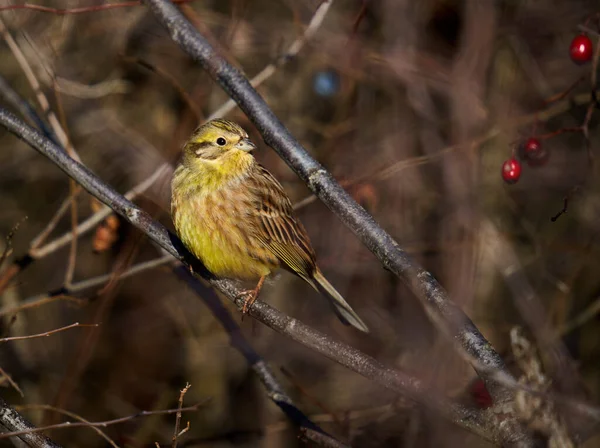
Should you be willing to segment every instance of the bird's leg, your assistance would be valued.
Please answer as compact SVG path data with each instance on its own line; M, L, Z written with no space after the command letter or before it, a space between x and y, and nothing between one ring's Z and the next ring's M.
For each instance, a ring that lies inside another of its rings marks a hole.
M246 296L242 309L242 314L247 314L249 309L256 300L265 281L266 276L262 276L259 280L255 289L241 293Z

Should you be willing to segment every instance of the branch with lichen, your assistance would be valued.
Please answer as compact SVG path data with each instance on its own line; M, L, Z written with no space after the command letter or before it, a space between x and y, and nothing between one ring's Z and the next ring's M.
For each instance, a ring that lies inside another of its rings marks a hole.
M20 441L27 446L34 448L60 448L60 445L57 444L38 432L38 428L33 425L10 406L0 397L0 429L5 433L19 433L19 435L10 436L20 440ZM17 441L14 446L21 446Z

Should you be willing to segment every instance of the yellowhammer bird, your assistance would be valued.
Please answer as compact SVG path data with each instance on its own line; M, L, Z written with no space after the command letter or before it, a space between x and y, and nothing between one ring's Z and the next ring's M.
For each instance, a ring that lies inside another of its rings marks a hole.
M171 211L177 233L187 249L201 261L211 273L218 277L242 280L258 280L257 288L248 292L244 312L254 302L267 276L279 267L285 268L303 279L329 299L340 320L368 333L368 328L345 300L324 277L316 264L315 255L304 227L294 215L291 202L280 183L250 154L256 147L242 128L234 122L218 119L209 122L198 128L184 146L182 159L173 176Z

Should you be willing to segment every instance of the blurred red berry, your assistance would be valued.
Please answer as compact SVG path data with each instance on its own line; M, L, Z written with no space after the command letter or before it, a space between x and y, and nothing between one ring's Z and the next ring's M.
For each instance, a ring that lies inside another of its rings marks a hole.
M542 148L541 142L538 139L534 138L529 138L525 143L524 147L525 153L525 158L527 158L531 155L541 150Z
M493 400L486 387L484 383L481 379L477 379L471 385L470 392L476 404L482 409L488 408L493 404Z
M575 63L579 64L583 64L590 61L592 58L593 48L593 44L591 40L587 35L583 34L579 34L572 39L570 46L570 54L571 58Z
M548 160L549 156L549 152L544 148L539 140L535 138L529 138L524 145L524 158L527 162L530 167L536 167L544 165Z
M514 184L519 180L521 172L521 164L516 158L512 158L505 161L502 166L502 176L504 181L509 184Z

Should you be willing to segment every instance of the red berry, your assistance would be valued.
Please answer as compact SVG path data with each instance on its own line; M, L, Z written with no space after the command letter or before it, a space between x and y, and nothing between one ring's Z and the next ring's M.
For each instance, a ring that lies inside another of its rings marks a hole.
M541 142L537 139L532 137L528 139L525 143L524 148L524 154L526 159L530 157L532 155L540 151L542 148Z
M572 39L570 46L570 54L571 58L575 63L579 64L583 64L590 61L592 58L593 48L593 44L591 40L587 35L583 34L579 34Z
M543 147L541 143L538 139L531 137L524 143L520 152L521 155L521 159L527 161L528 165L532 167L538 167L543 165L547 162L549 158L549 154L548 150Z
M516 158L511 158L503 163L502 168L502 176L504 181L509 184L514 184L519 180L521 172L521 164Z
M476 404L482 409L488 408L493 405L493 400L486 387L484 383L481 379L478 379L470 385L470 392Z

